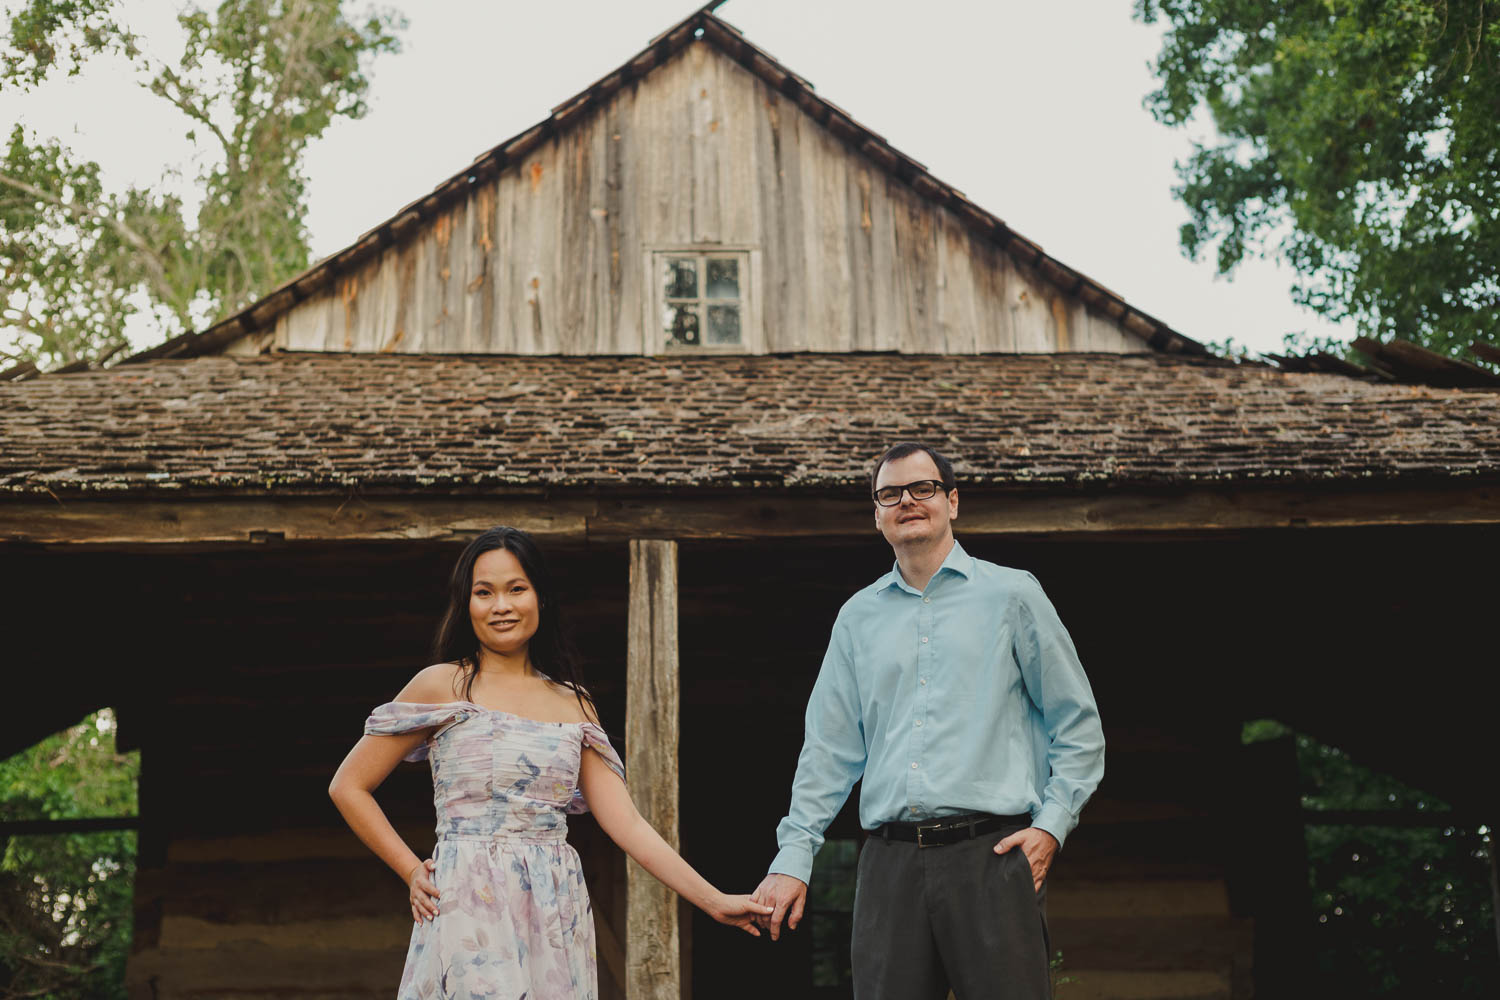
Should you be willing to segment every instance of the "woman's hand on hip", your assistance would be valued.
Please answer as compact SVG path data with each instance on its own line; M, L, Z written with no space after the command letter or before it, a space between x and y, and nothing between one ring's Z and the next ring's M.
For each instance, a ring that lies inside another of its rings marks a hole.
M420 923L425 919L430 921L439 915L438 904L439 892L429 874L435 870L435 860L429 859L414 866L407 876L411 909L415 922Z

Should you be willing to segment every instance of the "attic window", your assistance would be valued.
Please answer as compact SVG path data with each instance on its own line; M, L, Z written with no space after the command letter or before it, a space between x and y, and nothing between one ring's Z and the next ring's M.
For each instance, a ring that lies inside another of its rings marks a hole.
M743 350L746 343L745 332L749 270L748 254L743 252L663 252L655 255L661 322L662 348L667 351L694 350Z

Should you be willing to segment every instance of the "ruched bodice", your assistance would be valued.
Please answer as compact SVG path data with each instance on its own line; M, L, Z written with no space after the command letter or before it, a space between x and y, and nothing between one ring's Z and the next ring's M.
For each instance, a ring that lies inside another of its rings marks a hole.
M565 841L568 814L587 810L577 783L583 751L590 747L623 779L623 765L601 728L590 723L545 723L463 701L439 705L393 702L376 707L364 726L367 734L386 736L431 729L427 740L406 757L410 760L429 759L433 778L437 837L435 882L441 894L438 919L414 927L399 998L463 998L467 1000L525 996L533 1000L594 1000L597 990L591 907L577 855Z
M435 727L427 742L408 755L407 760L431 759L437 837L554 839L566 832L566 814L587 811L577 783L583 747L595 749L612 769L623 778L623 766L601 727L588 723L558 723L533 720L466 702L439 705L389 703L376 709L366 724L366 733L391 734Z

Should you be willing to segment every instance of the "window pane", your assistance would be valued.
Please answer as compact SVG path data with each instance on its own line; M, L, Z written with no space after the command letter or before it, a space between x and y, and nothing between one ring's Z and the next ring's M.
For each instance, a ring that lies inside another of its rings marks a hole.
M738 261L733 259L710 259L706 261L707 267L706 295L710 298L739 298Z
M706 342L710 344L737 344L741 343L740 311L738 306L710 305L707 311L708 325Z
M664 285L666 298L693 298L698 296L698 286L696 262L693 258L666 258L664 262Z
M700 341L698 310L695 306L669 304L664 309L664 330L667 345L698 345Z

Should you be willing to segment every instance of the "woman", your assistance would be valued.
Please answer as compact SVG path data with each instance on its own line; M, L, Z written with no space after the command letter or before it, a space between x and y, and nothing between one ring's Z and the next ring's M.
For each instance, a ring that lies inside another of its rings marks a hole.
M394 700L373 710L362 737L337 771L329 793L356 835L407 882L414 926L398 997L527 997L531 1000L593 1000L598 994L591 906L577 854L565 841L567 813L591 810L605 833L649 872L719 921L759 935L751 916L772 911L744 896L725 896L702 878L639 816L627 792L620 762L579 679L543 560L530 536L515 528L497 527L484 532L465 549L450 580L449 604L435 643L437 663L419 672ZM371 794L400 761L431 758L439 839L431 859L423 861L401 840Z

